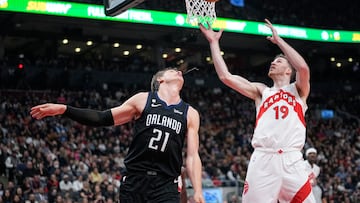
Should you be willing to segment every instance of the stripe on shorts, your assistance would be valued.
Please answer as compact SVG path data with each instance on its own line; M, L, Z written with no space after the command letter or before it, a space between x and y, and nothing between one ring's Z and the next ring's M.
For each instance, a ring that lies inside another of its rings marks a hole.
M312 187L309 180L306 181L306 182L295 195L291 201L291 203L303 203L303 201L307 198L311 191Z

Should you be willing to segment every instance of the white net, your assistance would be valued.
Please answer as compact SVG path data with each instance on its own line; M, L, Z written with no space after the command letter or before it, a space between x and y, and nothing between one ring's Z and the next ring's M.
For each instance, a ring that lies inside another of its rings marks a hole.
M187 22L188 22L193 25L196 25L200 23L206 25L208 22L211 26L216 19L215 4L215 2L209 2L205 0L185 0L186 4L187 14Z

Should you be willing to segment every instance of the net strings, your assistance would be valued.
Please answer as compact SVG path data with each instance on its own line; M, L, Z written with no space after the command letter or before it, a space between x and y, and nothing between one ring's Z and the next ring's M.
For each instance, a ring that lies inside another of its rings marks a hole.
M215 2L209 2L205 0L185 0L186 4L187 14L187 22L193 25L196 25L200 23L203 24L213 24L216 19L215 4Z

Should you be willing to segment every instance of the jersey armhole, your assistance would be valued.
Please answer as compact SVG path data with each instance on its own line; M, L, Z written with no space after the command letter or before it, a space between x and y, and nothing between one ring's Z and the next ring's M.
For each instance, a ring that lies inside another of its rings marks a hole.
M142 114L146 111L147 111L148 107L150 106L151 102L152 99L154 94L156 93L153 92L148 92L147 100L144 108Z

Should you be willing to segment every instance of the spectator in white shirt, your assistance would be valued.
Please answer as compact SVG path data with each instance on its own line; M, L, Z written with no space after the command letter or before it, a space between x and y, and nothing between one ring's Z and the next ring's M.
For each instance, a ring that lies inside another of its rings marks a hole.
M72 192L73 188L73 185L71 180L70 180L68 175L66 174L65 174L59 184L60 191L64 194L67 192Z
M83 176L81 175L79 175L75 181L73 183L73 191L76 192L80 192L83 188Z

